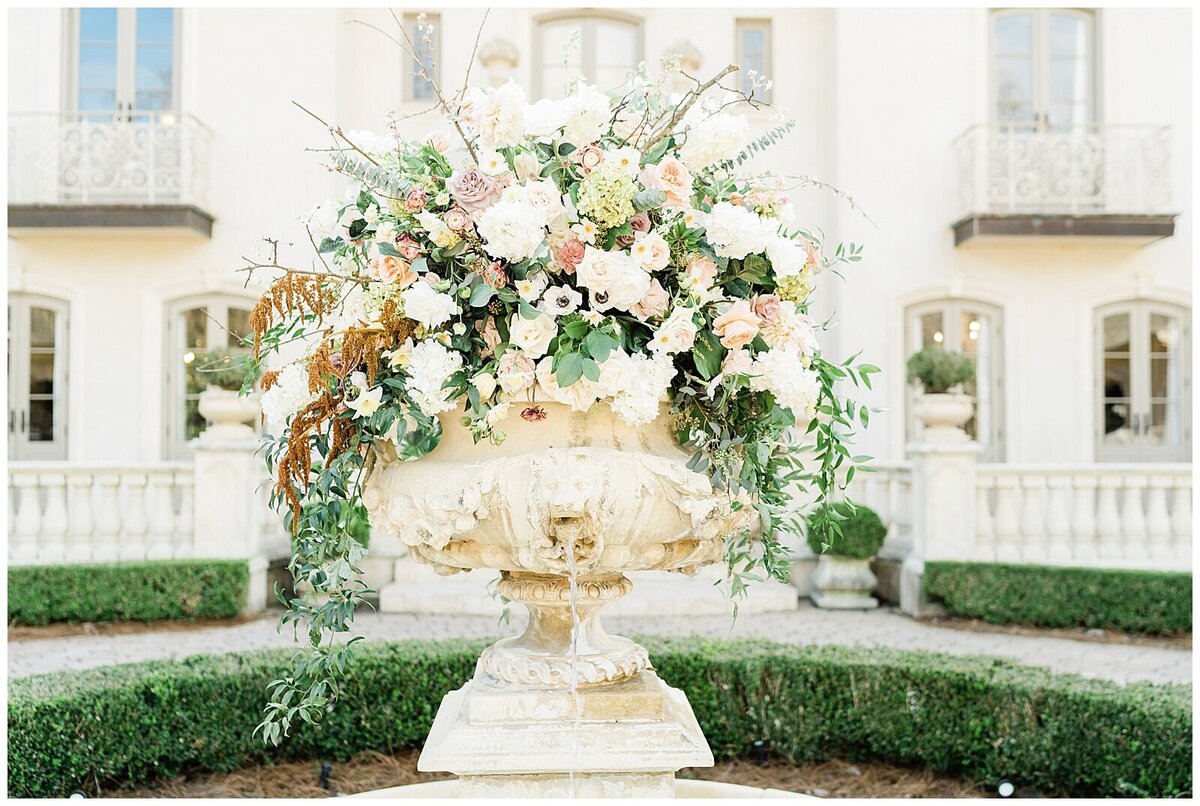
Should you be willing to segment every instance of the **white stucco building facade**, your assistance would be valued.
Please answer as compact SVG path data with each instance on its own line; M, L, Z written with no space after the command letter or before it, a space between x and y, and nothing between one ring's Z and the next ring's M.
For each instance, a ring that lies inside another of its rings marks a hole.
M491 10L468 81L485 85L512 77L532 96L559 91L568 71L611 85L640 60L653 68L676 52L696 76L739 62L774 78L771 102L791 112L799 125L753 167L821 180L844 190L864 212L818 187L794 192L800 218L827 241L862 243L864 260L823 279L814 310L839 324L823 341L827 356L858 353L884 371L866 400L879 409L858 447L880 461L881 474L863 494L889 521L896 560L914 550L908 444L921 436L912 418L904 365L908 354L927 343L969 351L978 361L978 412L969 429L980 445L981 491L969 514L983 535L1007 528L1006 506L1016 507L1015 544L1059 537L1074 548L1049 560L1089 562L1079 512L1105 513L1104 481L1110 477L1123 530L1115 565L1190 568L1190 518L1181 511L1191 486L1192 158L1191 13L1182 9L866 10L727 9ZM394 34L396 23L386 10L46 9L9 11L9 458L32 490L56 467L156 468L191 461L190 440L201 430L184 359L226 338L209 314L237 331L255 295L236 271L266 236L294 244L284 255L307 261L305 236L296 219L342 186L308 147L326 147L327 135L294 101L349 130L385 130L388 111L409 116L431 105L405 54L371 25ZM483 11L416 9L397 11L407 26L427 10L442 84L461 87ZM33 560L48 508L38 522L10 523ZM399 121L400 132L417 136L439 124L432 113ZM579 45L564 68L560 45L575 32ZM768 113L746 110L758 132L771 126ZM1166 548L1147 549L1167 518ZM1006 501L1007 479L1019 471L1017 499ZM1046 559L1016 548L1008 559ZM979 540L979 556L1005 558Z

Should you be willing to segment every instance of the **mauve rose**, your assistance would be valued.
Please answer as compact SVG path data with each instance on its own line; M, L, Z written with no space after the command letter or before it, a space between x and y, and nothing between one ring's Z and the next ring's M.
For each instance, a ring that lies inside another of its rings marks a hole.
M754 297L751 301L751 307L755 314L766 323L771 323L776 321L779 315L781 300L776 294L761 294Z
M476 169L472 168L464 172L454 172L447 183L447 188L455 200L468 212L473 214L484 211L499 195L495 181L490 177Z
M496 260L485 265L480 272L483 279L486 284L493 288L498 288L502 287L508 283L508 274L501 264Z
M644 233L649 231L651 227L651 222L648 214L644 211L638 213L631 218L629 222L631 227L635 233ZM635 236L619 236L616 240L616 245L620 248L628 248L635 241Z
M396 248L405 259L411 262L422 256L422 249L415 239L410 235L406 234L402 234L396 237Z
M421 211L427 205L428 197L426 191L420 188L414 188L408 192L405 198L405 204L408 211L414 213Z
M448 228L456 232L464 232L471 227L471 219L465 210L461 207L455 206L448 210L443 216L443 221Z
M566 273L571 274L575 273L575 269L582 261L585 254L585 247L578 239L573 238L566 241L557 251L555 256L558 263Z

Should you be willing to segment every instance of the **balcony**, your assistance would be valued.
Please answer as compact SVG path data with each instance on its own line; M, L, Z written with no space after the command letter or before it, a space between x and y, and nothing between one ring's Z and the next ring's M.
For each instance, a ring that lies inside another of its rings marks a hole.
M959 175L961 217L952 225L956 247L974 239L993 240L1000 238L1103 238L1140 246L1173 235L1176 213L1171 211L1171 129L1164 126L1090 124L1058 129L1032 123L976 124L954 141Z
M9 227L14 234L61 233L64 228L127 229L210 236L214 217L205 210L211 131L193 116L162 112L71 112L67 113L12 113L9 117L8 205Z

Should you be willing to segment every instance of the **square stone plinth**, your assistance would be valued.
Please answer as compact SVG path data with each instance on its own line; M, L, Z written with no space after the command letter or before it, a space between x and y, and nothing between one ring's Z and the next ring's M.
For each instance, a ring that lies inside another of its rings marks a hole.
M420 771L448 771L460 776L463 792L482 797L565 797L572 789L577 797L672 797L674 790L674 774L682 767L711 766L714 759L684 693L667 685L651 669L624 683L579 690L583 714L576 724L574 698L568 690L518 689L495 681L477 669L475 677L460 689L445 695L417 765Z

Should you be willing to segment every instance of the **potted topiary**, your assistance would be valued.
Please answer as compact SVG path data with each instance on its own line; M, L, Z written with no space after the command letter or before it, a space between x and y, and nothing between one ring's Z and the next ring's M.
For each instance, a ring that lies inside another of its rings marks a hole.
M870 609L878 606L878 601L871 595L877 580L869 565L883 544L887 530L877 513L864 506L842 501L816 510L807 519L807 543L818 556L818 562L812 578L812 600L819 607L833 609Z
M925 426L924 439L930 442L960 442L969 438L962 427L973 415L974 399L961 391L962 385L971 381L975 376L974 360L964 354L935 347L926 347L909 357L907 364L909 382L921 390L915 401L915 412Z
M256 389L258 373L249 371L253 365L248 355L218 351L212 351L196 356L194 363L197 376L208 386L200 395L198 406L200 413L210 425L205 433L211 438L245 438L253 435L253 429L247 424L257 419L261 408L260 397Z

